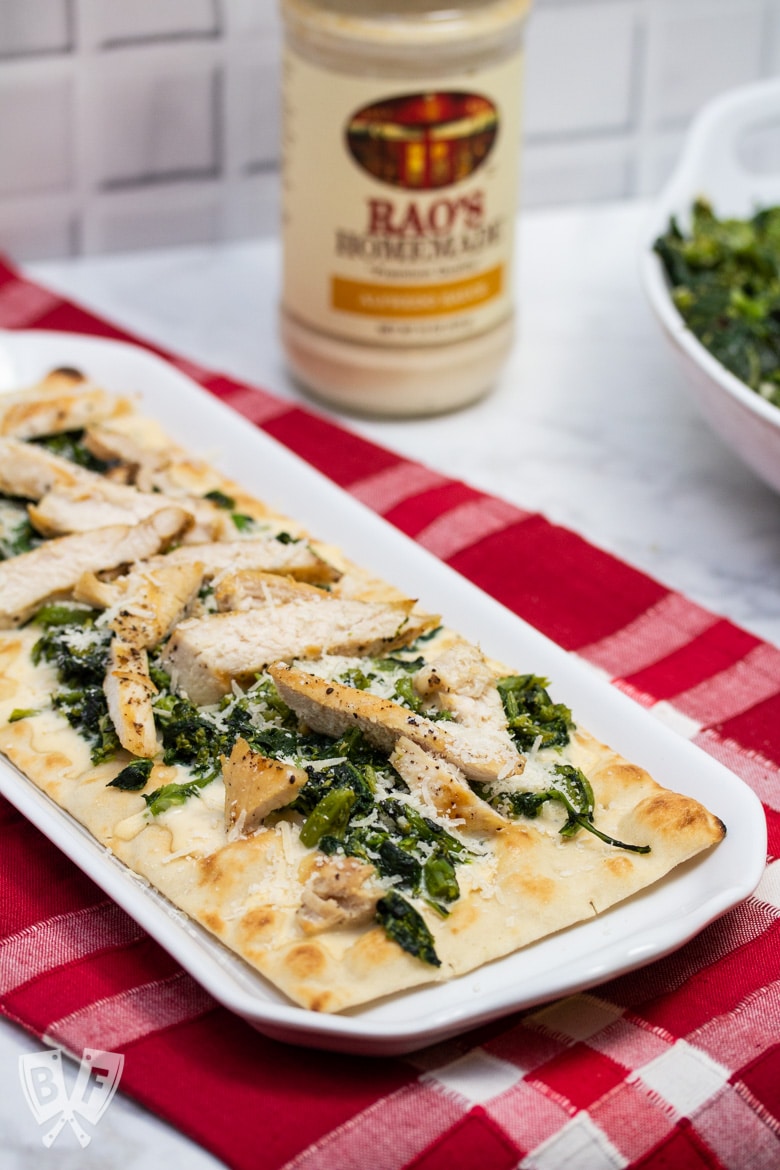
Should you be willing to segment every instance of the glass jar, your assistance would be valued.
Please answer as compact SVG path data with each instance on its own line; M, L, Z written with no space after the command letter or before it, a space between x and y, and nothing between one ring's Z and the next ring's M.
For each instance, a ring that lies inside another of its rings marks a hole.
M406 416L437 413L464 405L488 392L507 356L513 339L512 259L519 168L522 42L529 0L457 0L456 6L401 0L380 7L376 0L282 0L285 41L283 100L283 265L281 336L291 370L307 389L337 406L373 415Z

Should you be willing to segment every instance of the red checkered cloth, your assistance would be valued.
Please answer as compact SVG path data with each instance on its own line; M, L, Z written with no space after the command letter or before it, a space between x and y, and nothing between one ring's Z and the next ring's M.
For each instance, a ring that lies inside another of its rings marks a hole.
M691 740L737 773L757 792L766 809L771 855L757 894L715 922L674 955L592 990L513 1017L406 1058L376 1059L305 1051L270 1041L214 1003L185 972L8 804L0 806L0 992L6 1017L78 1054L86 1046L125 1054L122 1089L238 1170L474 1170L601 1168L775 1170L780 1164L780 703L780 652L558 526L376 446L299 406L165 355L223 400L564 647L594 664L646 708L661 708ZM0 326L71 331L127 339L129 335L0 266Z

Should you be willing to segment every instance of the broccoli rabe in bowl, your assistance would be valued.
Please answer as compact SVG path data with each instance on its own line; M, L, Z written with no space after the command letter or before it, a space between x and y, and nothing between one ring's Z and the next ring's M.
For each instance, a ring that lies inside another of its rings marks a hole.
M661 260L670 288L672 301L691 332L723 366L767 401L780 408L780 206L761 208L748 218L719 217L708 200L700 196L691 207L690 230L684 232L673 215L665 232L655 240L655 250Z
M653 205L643 233L640 258L642 280L651 305L686 374L686 382L701 413L721 439L770 486L780 492L780 172L747 167L745 144L755 132L773 123L780 127L780 80L745 87L713 100L694 121L675 171Z

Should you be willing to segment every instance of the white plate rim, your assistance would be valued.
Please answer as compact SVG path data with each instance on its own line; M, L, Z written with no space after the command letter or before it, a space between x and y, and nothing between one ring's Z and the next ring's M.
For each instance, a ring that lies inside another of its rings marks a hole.
M601 677L582 660L566 652L394 528L163 359L135 344L77 334L0 331L0 393L15 382L30 382L55 365L76 365L117 391L142 390L144 408L172 429L178 441L212 458L209 438L221 431L233 459L240 456L252 474L235 477L267 498L274 493L255 481L271 468L274 489L283 481L284 510L403 587L425 584L447 622L484 645L487 651L514 663L518 650L533 659L517 666L551 676L553 694L570 702L583 725L655 774L661 782L704 800L730 827L723 844L610 911L452 981L406 992L375 1005L334 1016L310 1012L291 1003L214 938L189 921L115 859L79 825L4 759L0 759L0 791L171 954L217 1001L272 1038L303 1045L374 1055L405 1054L504 1015L594 986L670 953L752 893L764 872L767 830L760 800L735 774L661 723ZM641 925L632 927L632 909L641 904ZM183 416L175 409L180 398L188 404Z

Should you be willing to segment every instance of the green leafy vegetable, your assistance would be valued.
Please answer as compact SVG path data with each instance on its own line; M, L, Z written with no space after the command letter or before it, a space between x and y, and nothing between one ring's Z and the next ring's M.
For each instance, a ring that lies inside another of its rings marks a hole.
M142 794L150 813L156 816L170 808L183 804L192 796L197 795L198 789L204 785L196 781L182 783L169 783L149 794Z
M75 430L33 439L31 441L55 454L91 471L102 474L108 470L111 464L93 455L84 443L84 430Z
M468 852L465 845L436 823L397 798L389 797L376 802L375 808L379 814L371 824L349 824L342 838L324 834L319 843L320 849L327 854L342 851L374 865L382 876L399 878L402 889L432 901L441 912L442 908L438 903L455 901L460 895L454 865L468 861Z
M451 861L448 857L440 855L434 855L427 860L423 868L423 876L425 889L429 897L436 902L451 902L457 900L460 895L455 869Z
M299 738L291 729L275 725L279 722L295 722L292 713L281 700L272 682L266 679L240 699L227 696L216 713L198 707L188 699L170 692L170 677L152 661L149 674L159 690L154 702L155 723L161 735L163 746L163 763L170 765L180 764L189 767L198 783L208 783L221 773L221 755L229 756L238 737L244 737L252 748L274 758L293 756L299 748Z
M343 835L356 799L355 793L347 788L335 788L325 794L310 813L300 831L300 842L308 847L314 847L326 833L332 837L338 838Z
M64 715L72 726L79 731L91 746L91 761L96 764L110 760L119 748L120 744L111 720L102 686L87 686L80 689L68 691L64 690L56 692L52 698L52 706Z
M135 759L118 773L116 777L109 782L107 786L119 788L124 791L138 791L146 785L153 767L153 761L149 759Z
M394 838L387 833L376 838L375 847L378 855L377 864L378 871L386 876L397 876L402 878L402 886L415 892L419 891L422 872L421 862L407 848L403 848Z
M548 680L532 674L507 676L498 680L497 685L507 719L507 725L518 747L524 751L530 750L539 739L541 747L563 747L569 742L569 730L574 726L569 708L562 704L553 702L547 692Z
M567 812L567 817L559 832L562 837L572 837L581 829L587 830L609 845L626 850L643 854L650 852L650 846L624 843L604 833L593 824L594 798L590 782L581 770L571 765L556 764L552 770L553 784L543 791L506 792L491 796L487 793L486 798L491 805L506 815L535 819L544 804L550 801L561 804Z
M218 770L219 740L214 724L203 716L196 705L187 699L173 695L166 695L154 702L155 723L161 731L164 751L163 760L166 765L183 764L190 766L198 777L208 773L216 776Z
M435 967L441 966L441 961L436 953L433 938L424 920L414 907L395 891L391 890L377 903L376 917L389 937L410 954Z
M231 516L234 525L239 532L243 532L250 531L257 526L254 518L245 514L234 512Z
M80 626L93 625L96 614L95 610L82 607L76 607L59 603L50 603L42 606L30 620L30 624L38 625L47 629L53 626L76 625Z
M103 686L109 651L110 631L97 628L95 624L96 611L64 605L44 605L32 619L32 623L43 627L43 633L32 648L33 663L45 661L55 666L58 680L64 686L52 695L52 704L90 744L92 763L100 763L112 758L120 745L109 714Z
M8 723L14 723L26 718L33 716L39 713L37 709L31 708L14 708L8 718Z
M410 842L422 842L448 857L465 860L467 853L466 846L440 825L397 798L386 798L380 806L384 814L390 817L396 828L401 834L403 840Z
M231 510L235 509L236 503L234 499L218 489L214 489L206 493L204 498L214 503L219 507L226 510Z
M428 718L434 720L447 720L453 718L449 711L439 709L435 704L426 703L423 698L415 689L411 675L421 668L424 662L423 657L405 658L399 655L390 655L385 657L368 660L365 667L351 666L338 675L337 681L361 690L368 690L382 676L392 676L382 680L387 689L393 688L391 697L394 702Z
M670 283L673 301L688 327L719 362L765 399L780 407L780 207L768 207L745 219L717 217L707 199L697 199L692 206L690 231L685 235L674 218L666 231L654 244Z
M358 667L352 667L339 675L339 681L358 690L366 690L370 688L372 680L374 676L364 671Z
M27 501L0 495L0 560L8 559L30 551L41 543L43 538L37 533L30 521L27 511Z
M421 696L415 691L412 680L409 676L403 676L397 680L394 697L396 701L400 701L402 705L406 706L416 713L422 713L423 709L423 704Z
M62 605L48 605L41 608L31 621L44 627L44 632L33 647L32 658L35 665L44 660L54 665L57 671L59 681L72 688L84 686L102 686L107 664L111 631L95 627L96 611Z

